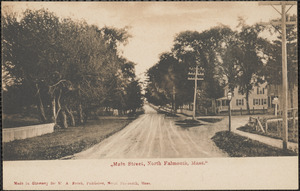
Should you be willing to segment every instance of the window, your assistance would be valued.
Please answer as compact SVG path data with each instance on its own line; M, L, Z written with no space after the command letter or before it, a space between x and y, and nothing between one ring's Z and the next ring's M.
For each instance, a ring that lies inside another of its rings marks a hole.
M253 99L253 105L267 105L267 99Z
M266 105L267 103L267 99L263 99L263 104Z
M253 105L260 105L260 99L253 99Z
M265 90L265 88L259 89L261 88L257 87L257 94L264 94Z
M238 99L237 98L236 103L237 106L244 105L244 100L242 99Z

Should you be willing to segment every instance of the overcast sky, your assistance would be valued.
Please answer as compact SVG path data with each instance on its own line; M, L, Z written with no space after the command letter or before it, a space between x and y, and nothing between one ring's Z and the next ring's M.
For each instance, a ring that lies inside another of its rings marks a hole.
M136 74L143 79L143 73L158 61L159 55L163 52L170 51L173 43L174 36L182 31L189 30L203 31L219 24L229 25L233 29L238 23L238 17L245 17L247 25L262 21L268 21L272 19L281 17L271 6L259 6L257 2L2 2L2 8L8 8L13 11L20 12L28 8L33 9L46 8L55 13L61 17L70 17L76 19L84 19L90 24L95 24L100 27L107 26L113 26L119 28L127 26L131 27L129 31L132 36L128 44L124 49L124 56L136 63ZM289 12L296 14L296 5Z

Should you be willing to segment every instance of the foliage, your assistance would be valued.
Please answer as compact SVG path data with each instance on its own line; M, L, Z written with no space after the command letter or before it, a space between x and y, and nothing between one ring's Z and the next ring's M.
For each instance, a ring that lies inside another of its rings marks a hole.
M235 43L230 47L229 51L230 57L229 61L233 61L233 67L234 71L233 76L235 76L233 81L239 88L239 92L244 95L245 95L247 108L248 113L250 113L249 100L249 95L253 89L254 86L264 82L262 70L263 70L263 61L262 63L263 57L260 55L263 55L265 51L265 45L269 42L265 39L259 37L259 35L265 27L256 24L252 26L245 25L243 21L240 22L241 30L237 35L237 38ZM232 72L228 74L232 75ZM232 89L235 86L231 86Z
M74 115L78 117L77 122L83 122L83 117L87 118L94 109L105 106L117 109L136 109L142 105L140 91L134 72L134 63L128 61L119 55L118 48L121 44L126 44L130 36L127 32L127 28L119 29L109 27L99 28L97 26L88 24L84 21L76 21L66 18L61 19L51 12L44 9L38 10L26 10L19 20L16 15L11 13L1 14L3 34L2 38L3 64L3 68L7 78L5 79L7 92L4 94L18 96L16 90L23 91L26 96L20 95L16 100L25 98L25 102L29 105L33 104L32 99L37 103L42 122L51 118L55 122L61 120L64 127L68 126L67 121L71 121L74 126ZM137 100L138 105L128 104L125 98L127 94ZM46 116L44 107L51 105L53 111L51 116ZM10 100L5 100L7 107L11 108L15 107ZM135 80L137 83L130 83Z
M206 108L211 106L211 101L224 96L223 89L227 88L232 91L238 86L240 94L245 95L248 113L250 112L249 103L249 96L254 87L266 81L271 82L279 77L274 74L280 72L278 64L280 55L278 48L278 42L273 42L273 44L260 35L266 31L267 27L257 24L250 26L245 24L245 20L241 19L239 25L235 31L226 26L221 25L202 32L192 31L184 31L180 33L175 37L173 47L170 53L166 53L162 54L157 64L150 68L147 73L148 77L148 83L146 91L146 96L149 102L160 105L172 104L175 100L177 106L193 102L194 82L187 80L190 67L200 66L204 72L204 81L198 81L198 105L202 106ZM287 29L293 34L288 38L291 43L288 44L289 58L289 77L291 82L295 85L297 73L296 55L295 42L296 33L291 29ZM171 89L175 86L175 91Z
M228 42L233 35L233 31L225 26L218 26L200 33L196 31L185 31L180 33L175 37L172 52L163 54L161 56L159 62L148 70L148 84L146 94L148 101L155 104L164 105L174 102L173 92L175 92L175 101L177 107L181 105L189 103L193 101L194 81L188 81L188 73L191 72L190 67L201 66L204 71L204 81L197 81L199 91L198 98L202 106L207 107L212 104L210 100L222 97L223 92L222 83L223 73L221 65L223 53L226 48L225 44ZM175 90L171 89L175 86Z
M277 85L281 84L281 80L277 80L282 78L282 56L281 36L278 31L280 31L279 27L275 25L275 30L272 26L271 34L277 34L278 36L268 47L267 51L265 55L267 61L266 65L264 69L265 76L268 83ZM287 61L288 79L288 83L291 87L294 85L298 84L298 60L297 37L297 29L296 25L287 25L287 29L286 33L287 37ZM289 20L293 21L296 20L296 15L292 15ZM273 20L278 21L279 19Z

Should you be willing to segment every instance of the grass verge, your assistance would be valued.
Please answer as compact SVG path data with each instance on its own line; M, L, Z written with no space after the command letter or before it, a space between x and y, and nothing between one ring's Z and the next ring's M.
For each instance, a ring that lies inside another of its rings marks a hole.
M188 128L202 125L199 121L190 119L186 119L184 120L180 120L176 121L176 125L177 125L183 128Z
M252 127L248 125L244 125L246 126L239 127L238 130L251 133L260 135L277 139L282 139L282 138L281 134L278 134L277 130L274 128L270 128L269 127L268 132L264 132L258 131L254 128L256 127ZM298 143L298 127L296 130L296 136L293 132L291 128L289 128L288 131L288 141L295 143ZM281 131L283 130L281 129L280 129Z
M57 130L53 133L31 138L9 142L2 145L3 151L3 160L46 160L57 159L80 152L100 142L111 135L119 131L129 124L133 119L102 119L100 120L94 120L88 121L85 125L76 127L71 127L67 129L61 129Z
M236 134L231 132L231 133L227 131L223 131L216 133L214 137L212 137L212 139L218 147L226 152L232 157L249 157L270 156L297 156L297 153L294 152L289 150L287 151L264 144Z
M197 119L205 122L214 123L219 122L223 120L223 118L197 118Z

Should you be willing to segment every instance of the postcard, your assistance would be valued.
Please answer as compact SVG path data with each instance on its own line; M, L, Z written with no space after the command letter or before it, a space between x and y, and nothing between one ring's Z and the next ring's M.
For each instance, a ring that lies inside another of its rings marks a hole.
M227 190L298 189L298 72L297 1L235 1L131 2L8 2L1 3L2 43L2 132L3 190Z

